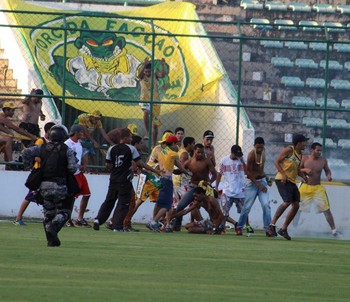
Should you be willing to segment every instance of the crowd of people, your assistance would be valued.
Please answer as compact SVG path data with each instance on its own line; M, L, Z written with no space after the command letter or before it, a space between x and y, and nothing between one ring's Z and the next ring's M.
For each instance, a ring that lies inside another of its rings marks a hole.
M49 122L44 125L45 135L40 138L38 120L46 120L41 110L43 91L36 88L23 102L23 115L19 128L9 120L16 108L13 102L5 102L0 117L0 143L5 149L5 160L10 163L12 151L9 142L16 137L22 139L26 147L22 154L24 170L41 169L41 182L39 188L29 191L22 203L14 224L25 225L22 218L25 210L30 202L42 203L44 210L44 227L48 246L57 246L61 245L58 234L63 226L76 227L92 227L84 217L91 194L87 179L84 174L90 157L94 157L100 145L91 135L98 128L103 139L110 145L105 156L105 163L110 173L110 177L107 194L93 222L92 228L98 232L102 224L114 232L138 232L132 225L132 217L146 199L155 204L152 216L146 227L153 232L179 232L183 227L190 233L217 234L225 234L227 224L231 223L239 237L246 230L248 237L255 232L249 222L249 213L256 199L260 202L262 209L264 230L267 237L275 237L279 235L291 241L287 228L293 220L297 223L301 210L308 210L312 202L316 203L319 211L323 212L334 236L340 235L336 228L326 192L321 183L321 175L324 170L329 182L333 179L326 159L322 155L322 146L317 143L312 143L310 155L302 155L308 140L303 134L294 134L292 145L284 148L275 160L276 172L275 183L283 201L271 219L269 188L273 181L265 174L264 167L266 159L264 138L256 136L253 147L245 157L239 145L232 145L229 154L216 162L213 131L209 130L203 132L202 142L196 142L193 137L185 136L185 128L179 127L172 131L167 129L151 151L146 163L142 161L141 156L144 152L143 138L137 134L136 125L131 124L126 128L118 128L106 133L101 122L101 113L97 111L80 114L68 132L67 127ZM77 218L73 222L71 218L74 201L82 195ZM290 208L280 229L276 230L276 222L288 208ZM237 211L238 221L229 216L233 204ZM69 175L73 175L79 190L73 190ZM182 221L183 215L191 215L190 222L183 226ZM298 188L296 180L298 176L303 180ZM135 188L133 184L133 178L137 179ZM208 213L204 218L202 209Z

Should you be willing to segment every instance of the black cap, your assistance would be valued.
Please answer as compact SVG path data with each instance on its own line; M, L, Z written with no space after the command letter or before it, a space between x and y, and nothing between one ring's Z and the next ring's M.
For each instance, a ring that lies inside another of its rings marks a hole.
M37 95L44 95L43 90L39 89L35 89L35 90L34 94Z
M233 145L231 148L231 153L232 153L237 156L240 157L244 156L243 155L243 153L241 147L237 145Z
M293 145L295 145L300 142L305 142L309 140L310 139L301 134L297 134L293 135L293 137L292 141Z
M215 137L213 132L210 130L208 130L204 132L203 137L206 138L214 138Z

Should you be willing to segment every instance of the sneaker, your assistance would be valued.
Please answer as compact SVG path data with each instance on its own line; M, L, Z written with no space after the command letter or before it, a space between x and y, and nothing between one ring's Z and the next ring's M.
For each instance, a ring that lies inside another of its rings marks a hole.
M181 230L181 226L173 226L173 231L176 232L180 232Z
M124 232L139 232L139 230L132 228L134 227L129 226L128 227L124 227Z
M74 223L73 222L70 218L65 224L66 227L75 227Z
M96 218L93 223L93 229L97 231L99 231L100 227L100 226L99 222Z
M125 232L124 229L113 229L113 232Z
M267 238L268 237L276 237L274 236L273 236L269 230L265 232Z
M26 223L21 219L17 220L14 220L13 223L14 225L21 226L26 226Z
M288 233L287 230L285 230L279 229L278 232L278 234L288 240L291 240L291 238Z
M113 222L110 221L106 222L106 228L113 231L112 223Z
M332 234L333 236L338 238L342 237L342 233L338 231L334 231L336 232L332 232Z
M147 223L146 226L148 229L154 232L160 232L160 225L157 223L153 224L151 223Z
M269 232L271 236L269 237L277 237L276 226L271 224L269 226L268 232Z
M80 227L90 228L91 227L85 219L80 219L82 220L76 220L75 225L75 226Z
M241 236L242 234L242 229L238 228L238 223L237 221L234 225L234 228L237 236Z
M253 234L254 233L254 229L249 225L246 226L247 233Z
M170 233L174 231L173 230L171 226L166 226L168 227L164 227L162 230L162 232Z
M235 228L236 235L238 236L242 236L243 232L242 233L242 229L241 229L237 227L238 228Z

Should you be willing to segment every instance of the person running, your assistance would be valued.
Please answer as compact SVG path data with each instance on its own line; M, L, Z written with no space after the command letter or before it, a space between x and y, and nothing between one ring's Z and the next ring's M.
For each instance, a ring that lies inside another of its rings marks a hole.
M307 177L306 182L303 182L299 188L301 204L299 214L302 212L309 212L311 206L314 202L319 212L323 213L332 231L332 235L335 237L342 235L337 231L332 213L330 209L330 205L326 190L321 184L321 175L323 170L325 172L327 180L331 182L332 180L332 174L330 168L329 168L327 159L322 156L322 145L316 142L311 145L311 152L308 156L303 156L300 167L301 172L306 173Z
M189 170L192 173L191 178L191 183L186 194L182 198L178 204L176 208L176 213L177 213L186 208L194 200L193 191L199 184L202 180L205 186L210 185L216 180L217 173L213 164L211 160L205 156L204 146L201 144L196 144L194 147L194 153L192 157L184 164L184 168ZM180 216L175 219L173 227L174 231L181 231L182 217Z
M157 205L158 211L151 221L146 225L149 229L156 232L160 232L160 228L159 219L166 215L166 224L164 230L167 232L172 232L172 229L170 225L170 217L168 213L171 208L172 203L173 191L173 187L172 176L175 164L183 174L191 175L183 166L180 162L177 152L177 139L175 135L172 135L167 138L166 143L166 147L158 153L157 158L159 165L161 173L160 181L162 185L159 191L159 195L157 201Z
M305 177L300 171L300 165L302 157L302 152L306 146L306 142L310 139L301 134L294 134L292 141L293 145L284 147L275 161L275 165L278 171L275 178L276 185L283 201L281 205L277 209L275 214L269 226L269 231L271 235L276 237L277 233L281 236L288 240L292 240L288 233L287 228L294 218L299 209L300 195L296 182L297 176ZM291 207L281 228L276 233L276 223L280 217L289 206Z
M221 160L219 169L216 180L216 191L219 192L219 186L223 176L222 189L222 194L221 198L222 210L225 217L227 221L235 225L235 230L237 235L242 235L242 230L248 219L248 215L246 215L243 225L239 227L236 221L229 217L229 212L233 204L235 204L237 209L237 213L241 213L243 206L245 202L245 188L246 182L245 175L246 165L245 161L241 147L237 145L233 145L231 148L231 154L225 157ZM247 232L252 234L253 230L247 222Z
M40 204L40 198L37 198L39 194L37 190L29 190L28 194L26 196L22 202L20 208L14 221L13 222L14 225L25 226L26 224L23 220L23 216L25 211L31 202L36 202L34 203ZM49 134L50 130L54 125L55 127L55 123L51 122L47 122L44 127L45 135L35 141L35 145L38 145L47 144L49 138ZM35 161L34 168L38 168L40 166Z
M248 218L251 209L257 197L258 197L262 208L263 214L263 220L264 228L267 238L272 236L269 231L269 225L271 221L271 210L269 202L269 194L267 178L264 169L266 159L265 154L265 143L263 137L257 137L254 142L254 148L249 153L247 159L246 171L247 179L247 183L245 189L245 199L242 211L241 212L237 228L243 229L244 225Z
M117 232L124 232L123 225L124 220L128 212L130 201L132 197L132 172L131 170L134 163L139 167L144 168L154 173L158 174L159 172L142 162L140 155L134 146L130 145L132 138L132 133L127 127L120 130L120 139L119 143L109 148L106 157L106 166L110 169L111 173L108 191L105 200L102 204L94 221L93 225L93 229L97 231L100 229L100 225L106 222L112 211L118 198L118 202L113 214L111 228Z
M68 135L64 126L60 125L56 125L51 128L49 136L49 143L28 148L23 151L23 161L25 170L31 169L33 161L40 163L41 175L41 183L39 189L40 195L43 199L44 219L43 223L48 247L54 247L62 245L57 235L71 215L69 194L71 193L67 182L68 175L75 173L77 166L77 161L73 151L64 143Z
M75 227L73 226L82 227L91 227L88 223L84 218L84 216L91 194L88 182L84 174L86 170L86 166L83 161L83 148L80 141L84 134L84 129L81 125L75 124L71 127L69 134L69 138L65 142L66 145L73 150L78 161L77 163L78 167L77 171L75 172L74 176L78 183L80 190L78 194L73 197L73 201L71 203L71 212L73 209L74 203L74 199L76 199L81 195L82 197L80 203L79 209L78 216L75 222L75 225L71 218L66 223L66 227Z

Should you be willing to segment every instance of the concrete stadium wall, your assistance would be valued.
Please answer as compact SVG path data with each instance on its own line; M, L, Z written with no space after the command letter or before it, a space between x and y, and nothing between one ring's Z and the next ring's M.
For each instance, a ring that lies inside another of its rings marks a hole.
M2 171L0 173L1 194L0 201L0 216L6 219L13 219L16 215L23 199L28 191L24 185L28 172ZM327 190L331 205L332 210L337 228L345 234L348 232L350 238L350 222L349 218L350 208L350 187L342 185L326 185ZM85 218L92 219L96 216L100 206L106 196L109 180L109 175L92 175L88 174L87 176L92 194L88 207L89 211L86 213ZM330 234L330 230L323 215L314 212L302 214L299 225L297 229L291 225L290 230L291 234L295 233L304 234ZM147 201L140 207L132 222L142 223L146 223L151 217L154 205ZM260 205L258 201L256 201L251 211L249 218L252 226L258 229L262 229L262 213ZM271 210L273 216L281 200L275 185L273 185L270 190ZM35 204L30 204L24 216L27 218L42 218L42 207ZM79 200L77 200L74 207L73 219L77 217L77 210L79 206ZM234 207L231 210L231 218L239 219ZM284 216L278 221L277 225L281 226ZM188 222L189 216L188 214L184 220L184 223ZM206 217L204 211L202 216Z

